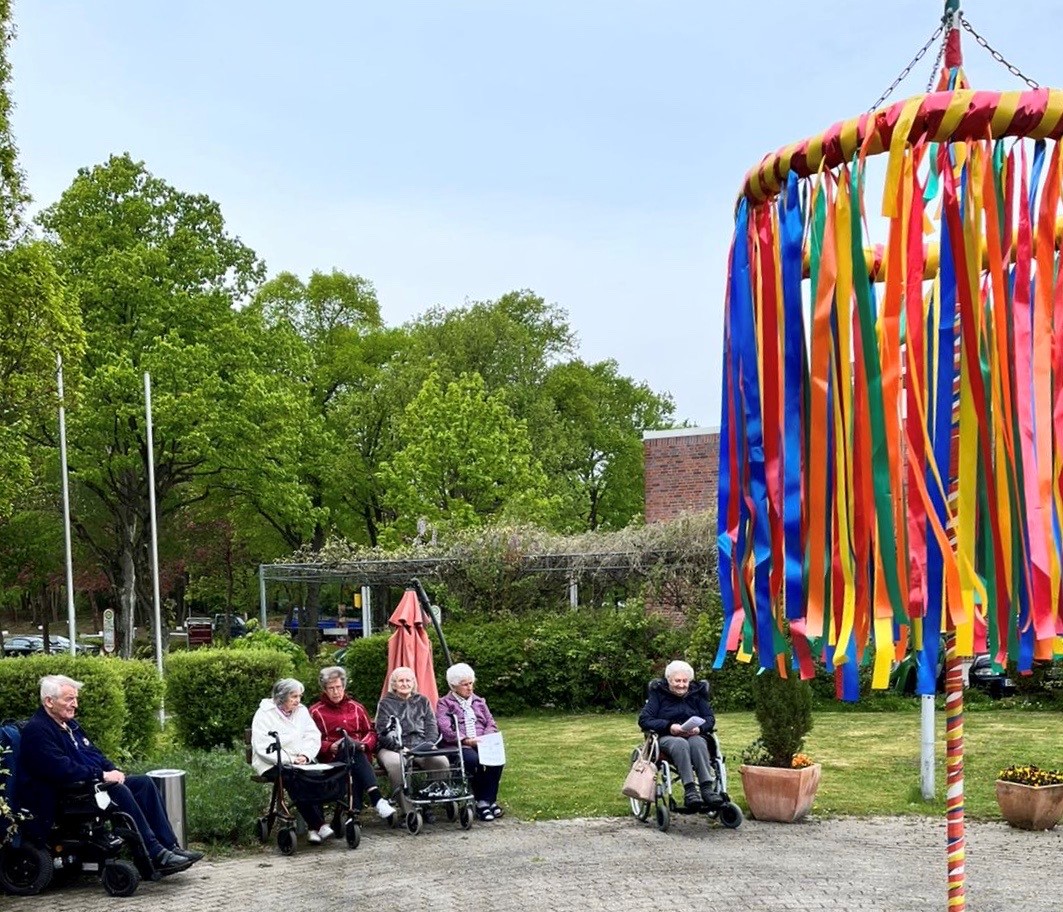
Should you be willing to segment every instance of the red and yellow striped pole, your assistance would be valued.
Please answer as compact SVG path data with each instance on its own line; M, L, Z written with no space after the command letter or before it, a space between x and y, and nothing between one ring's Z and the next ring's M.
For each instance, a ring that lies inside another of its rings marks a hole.
M963 692L962 661L957 653L955 632L946 635L946 817L948 900L948 912L962 912L966 909L965 888L965 844L964 777Z

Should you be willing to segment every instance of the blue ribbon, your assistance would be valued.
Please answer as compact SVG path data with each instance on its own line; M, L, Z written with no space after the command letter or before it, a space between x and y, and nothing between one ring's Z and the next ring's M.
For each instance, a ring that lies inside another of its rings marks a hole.
M804 614L806 594L804 548L801 532L802 482L804 407L804 379L807 373L805 326L801 291L803 222L798 180L794 172L789 173L785 191L779 202L781 235L784 347L784 399L783 498L785 603L786 617L791 620L799 618Z

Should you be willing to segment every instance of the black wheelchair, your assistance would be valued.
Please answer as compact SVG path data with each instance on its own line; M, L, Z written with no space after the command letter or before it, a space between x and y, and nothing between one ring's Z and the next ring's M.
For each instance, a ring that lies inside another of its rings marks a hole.
M702 734L707 742L710 764L713 774L712 788L713 800L693 809L687 809L682 802L676 800L673 794L674 785L677 780L673 766L660 748L657 735L652 732L644 732L645 744L633 749L631 756L632 764L640 755L649 757L656 767L655 797L653 801L642 801L636 798L629 798L631 814L641 821L647 821L652 813L658 829L663 832L669 830L672 814L701 814L710 819L715 819L726 828L734 829L740 826L744 819L741 809L731 799L727 791L727 772L725 758L715 731Z
M128 896L134 893L142 880L158 880L162 875L154 864L132 818L110 801L105 783L75 783L65 790L58 803L55 822L45 839L29 839L17 830L0 850L0 890L13 895L36 895L50 885L69 882L84 874L93 874L99 877L106 892L113 896ZM8 748L4 761L9 774L6 784L8 801L14 809L18 807L18 797L14 790L22 723L5 723L0 730L0 740ZM126 849L133 861L120 857Z

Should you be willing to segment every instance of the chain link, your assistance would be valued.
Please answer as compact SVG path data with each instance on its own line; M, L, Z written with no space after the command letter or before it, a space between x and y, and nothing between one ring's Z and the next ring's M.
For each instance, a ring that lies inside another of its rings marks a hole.
M930 94L935 88L935 83L938 78L945 52L947 41L947 36L941 40L936 58L928 79L926 94Z
M964 29L972 35L977 43L987 50L993 58L1007 68L1012 74L1021 79L1032 89L1040 89L1040 84L1027 76L1016 66L1007 61L999 52L989 45L987 41L975 31L968 21L959 13L960 21Z
M869 113L879 108L909 74L915 66L924 56L937 39L943 34L945 26L941 24L935 31L927 42L917 53L910 63L904 68L893 82L883 93L873 105L868 109Z

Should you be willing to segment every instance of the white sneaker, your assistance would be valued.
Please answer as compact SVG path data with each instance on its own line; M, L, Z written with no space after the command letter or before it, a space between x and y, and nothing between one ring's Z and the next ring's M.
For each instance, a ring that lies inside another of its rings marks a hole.
M319 831L314 830L310 830L307 837L309 843L314 844L319 844L323 842L322 837Z
M319 837L319 841L326 840L332 838L335 834L334 830L327 824L323 824L317 832Z
M387 799L381 797L376 803L375 808L379 816L384 819L392 817L395 813L395 809Z

